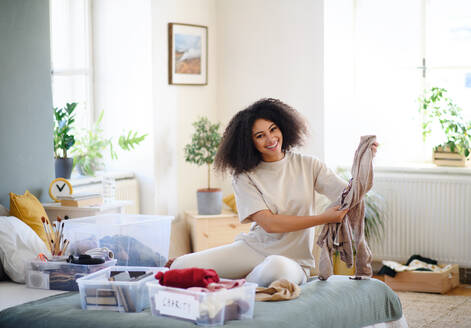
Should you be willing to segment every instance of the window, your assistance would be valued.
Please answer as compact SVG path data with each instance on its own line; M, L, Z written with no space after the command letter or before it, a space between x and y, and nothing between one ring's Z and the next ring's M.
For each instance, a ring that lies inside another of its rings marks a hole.
M467 118L471 120L471 2L468 0L455 0L451 1L437 0L426 0L425 12L426 18L425 23L426 29L425 38L425 83L427 87L436 86L441 86L450 91L456 103L462 107Z
M466 118L471 119L471 2L466 0L341 0L326 3L326 32L325 36L326 62L326 159L333 164L351 163L351 154L339 154L339 149L345 149L345 143L354 150L361 134L376 133L382 146L378 154L378 162L422 162L431 160L432 145L440 142L431 139L424 145L421 134L421 118L417 110L418 104L417 100L425 88L435 86L447 88L452 99L464 110ZM349 138L338 138L339 134Z
M51 54L53 107L62 107L68 102L77 102L76 117L76 128L89 128L93 118L93 63L91 53L91 0L50 0Z

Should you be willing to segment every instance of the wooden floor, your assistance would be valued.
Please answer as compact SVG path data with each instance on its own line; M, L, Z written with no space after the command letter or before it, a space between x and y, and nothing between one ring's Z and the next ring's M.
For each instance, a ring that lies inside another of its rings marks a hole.
M462 284L457 287L451 290L447 293L444 295L456 295L467 296L471 296L471 285L466 284Z
M459 286L451 290L445 294L443 295L454 295L467 296L471 296L471 285L467 284L460 284ZM384 276L375 276L377 275L373 276L373 277L384 282Z

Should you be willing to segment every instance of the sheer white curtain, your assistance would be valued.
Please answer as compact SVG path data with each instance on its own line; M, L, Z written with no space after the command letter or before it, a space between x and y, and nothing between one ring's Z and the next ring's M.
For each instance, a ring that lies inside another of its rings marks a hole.
M78 104L76 111L76 128L85 128L89 127L92 121L93 107L93 77L91 49L90 0L50 0L51 52L52 80L53 102L54 107L62 107L68 102L77 102Z

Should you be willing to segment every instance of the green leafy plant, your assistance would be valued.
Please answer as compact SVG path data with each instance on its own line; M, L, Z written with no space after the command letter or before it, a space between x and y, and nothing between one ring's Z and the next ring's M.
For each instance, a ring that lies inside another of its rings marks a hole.
M54 108L54 154L55 158L67 158L67 152L75 143L75 137L71 134L75 120L74 110L76 109L77 103L67 103L65 107L61 108Z
M434 87L425 91L423 96L419 98L419 112L423 113L422 133L424 141L431 135L433 124L439 123L445 139L443 143L434 147L434 151L446 151L455 152L468 157L471 152L471 121L466 121L462 115L462 109L453 102L447 95L447 90L443 88Z
M187 144L184 149L185 155L185 159L187 162L195 164L199 166L207 165L208 169L208 190L210 190L210 168L214 161L219 144L221 140L221 134L219 133L220 123L212 124L205 116L193 123L195 130L192 136L191 143Z
M104 151L109 148L111 159L116 160L118 157L113 147L113 142L112 138L105 138L103 129L101 127L101 123L104 115L104 111L101 111L97 120L91 129L86 129L82 130L72 151L74 155L74 163L84 175L94 175L97 170L103 168ZM119 137L118 142L120 148L126 151L131 151L146 138L147 134L139 136L136 132L130 131Z

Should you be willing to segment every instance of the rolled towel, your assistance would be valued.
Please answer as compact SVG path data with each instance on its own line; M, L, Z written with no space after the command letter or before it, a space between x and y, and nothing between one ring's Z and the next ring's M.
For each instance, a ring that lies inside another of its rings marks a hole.
M89 255L93 257L100 257L105 259L105 262L114 258L114 255L112 251L106 247L101 247L103 248L93 248L86 251L85 254Z
M200 287L206 288L210 283L215 283L219 282L219 277L217 273L212 269L190 268L184 269L177 269L169 270L165 272L158 272L155 276L161 285L165 286L181 288Z

